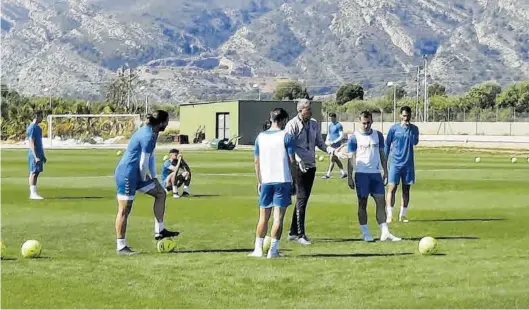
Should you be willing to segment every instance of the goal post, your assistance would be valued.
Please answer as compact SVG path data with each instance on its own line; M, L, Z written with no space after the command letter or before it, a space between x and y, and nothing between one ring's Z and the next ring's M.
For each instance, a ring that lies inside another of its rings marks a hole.
M54 145L71 146L75 147L82 146L88 146L92 147L105 146L110 146L123 139L129 138L141 125L141 116L138 114L52 114L47 116L47 133L50 146Z

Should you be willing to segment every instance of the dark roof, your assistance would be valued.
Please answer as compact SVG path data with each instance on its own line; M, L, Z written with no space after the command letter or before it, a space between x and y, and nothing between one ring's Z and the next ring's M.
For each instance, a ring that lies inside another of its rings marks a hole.
M236 102L280 102L283 100L258 100L256 99L252 100L248 100L244 99L246 100L230 100L220 101L200 102L195 102L181 103L180 106L192 106L196 105L215 104L223 103ZM295 100L285 100L287 101L282 101L285 102L295 102ZM318 102L322 102L318 100L313 100L313 102Z

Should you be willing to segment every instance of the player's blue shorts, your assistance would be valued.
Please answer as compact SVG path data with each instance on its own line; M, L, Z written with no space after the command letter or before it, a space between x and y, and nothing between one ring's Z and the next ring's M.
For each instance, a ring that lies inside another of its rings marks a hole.
M391 165L390 164L389 171L388 180L388 184L392 184L399 185L401 179L402 179L404 185L410 185L415 183L415 172L413 167L395 167Z
M32 153L28 153L28 160L29 172L32 173L39 173L43 171L43 162L41 157L41 160L37 163L35 163L35 158L33 154Z
M384 182L380 173L355 173L355 180L357 196L361 198L365 198L371 195L385 195L385 189Z
M259 199L259 207L263 208L280 207L287 207L292 204L291 195L291 183L290 182L286 183L270 183L261 185L261 191Z
M125 175L116 173L115 178L116 183L117 187L117 200L134 200L136 191L145 193L157 187L156 186L153 180L142 181L140 175Z

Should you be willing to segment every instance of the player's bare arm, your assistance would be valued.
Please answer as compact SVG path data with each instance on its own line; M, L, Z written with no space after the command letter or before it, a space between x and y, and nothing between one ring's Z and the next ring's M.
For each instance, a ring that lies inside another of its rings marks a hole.
M30 138L29 141L29 147L31 150L33 154L35 161L35 162L39 162L40 160L40 159L37 155L35 146L35 142L33 138Z
M388 177L387 158L384 149L381 149L379 150L380 158L383 170L383 175L384 185L387 185Z
M258 182L257 187L259 194L260 192L260 187L262 182L261 180L260 167L260 163L259 156L254 156L254 165L256 176Z
M348 155L348 163L347 167L348 175L348 185L351 189L355 189L355 183L353 177L354 167L356 159L356 153L354 152L350 152L352 153L347 153Z

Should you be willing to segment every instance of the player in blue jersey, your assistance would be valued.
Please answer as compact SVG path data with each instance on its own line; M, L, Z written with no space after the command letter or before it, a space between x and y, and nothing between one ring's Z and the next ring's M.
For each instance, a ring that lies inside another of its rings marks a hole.
M157 179L154 153L159 132L164 131L168 124L169 116L167 111L159 110L154 113L147 115L146 124L135 132L128 143L126 151L115 169L115 179L117 187L118 213L117 211L115 226L117 238L117 251L119 255L132 255L137 253L128 246L125 239L128 217L131 211L136 192L143 192L155 198L153 208L155 219L154 231L155 239L158 240L168 237L175 237L179 235L179 232L172 232L164 228L164 222L166 195L165 190Z
M28 154L29 176L30 195L30 199L35 200L40 200L45 199L37 194L37 181L40 174L43 170L43 167L47 160L44 152L42 140L42 130L39 125L43 118L42 113L38 111L34 113L32 122L27 129L26 136L28 140Z
M291 191L292 175L291 168L295 163L295 155L294 151L295 147L294 137L286 132L284 129L289 119L288 113L283 108L276 108L270 114L272 123L269 129L259 134L255 142L254 158L256 175L258 180L259 206L259 219L256 230L255 248L253 252L248 255L252 257L263 257L263 244L268 228L268 223L273 210L274 217L271 234L271 245L266 258L274 258L279 257L279 242L281 238L285 213L288 206L291 205Z
M419 131L418 127L410 123L411 113L411 108L407 106L403 106L400 110L401 118L401 122L392 126L388 132L385 147L385 153L389 160L388 192L386 199L387 222L392 223L396 192L399 184L402 179L402 192L401 207L399 217L399 221L404 222L408 222L407 211L410 199L410 191L411 185L415 183L414 148L419 142Z
M343 127L338 121L335 113L330 113L329 116L331 121L328 125L328 130L326 140L326 145L332 147L336 149L342 145L342 139L344 138ZM346 178L347 176L346 172L344 171L342 163L339 158L334 154L329 155L329 167L327 173L321 179L329 179L335 164L340 168L341 178Z
M401 239L391 234L386 222L385 197L385 184L387 177L387 161L384 152L384 138L381 132L371 128L373 120L370 112L365 111L360 114L360 129L354 132L347 145L347 154L349 158L348 165L348 184L351 189L356 189L358 201L358 219L363 237L366 242L373 242L374 239L370 233L367 224L368 220L367 211L368 197L371 195L374 199L376 206L376 218L381 232L380 237L380 241L400 241ZM383 177L381 174L381 168L383 171Z
M164 163L162 169L162 180L167 192L173 192L173 198L177 199L181 197L178 192L178 189L183 185L184 185L182 197L186 197L190 196L189 189L190 184L191 180L191 171L189 166L180 153L178 149L171 149L169 152L169 157Z

